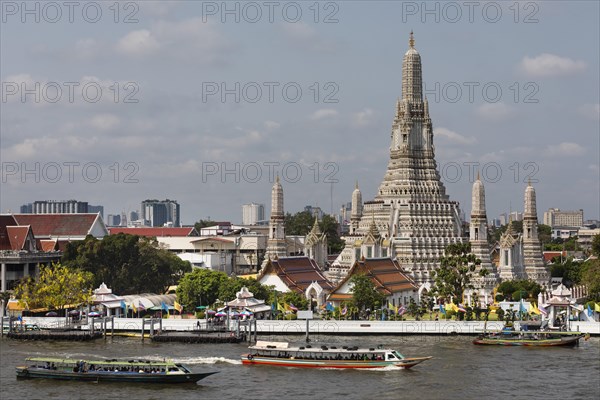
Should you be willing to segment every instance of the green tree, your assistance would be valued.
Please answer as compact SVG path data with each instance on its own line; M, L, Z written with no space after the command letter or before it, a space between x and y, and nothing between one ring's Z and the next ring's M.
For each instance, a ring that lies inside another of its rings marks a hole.
M587 287L588 295L588 300L591 301L600 302L600 260L598 259L586 261L582 266L581 273L581 283Z
M200 229L211 226L213 226L216 224L215 222L210 220L211 219L202 220L203 219L200 220L194 224L194 227L198 233L200 233Z
M72 242L68 244L62 258L62 262L69 267L81 269L93 273L95 277L94 285L97 286L104 282L116 293L123 295L147 292L163 293L168 286L176 284L184 273L191 270L191 265L167 250L159 248L156 238L151 238L120 233L116 235L109 235L100 240L88 235L84 241Z
M30 309L41 308L45 308L57 310L61 310L70 305L74 306L89 303L92 296L92 291L93 275L89 272L67 267L59 263L54 263L48 266L42 266L36 279L30 276L23 280L15 289L15 295L19 300L20 303Z
M434 284L433 291L443 298L451 298L457 301L461 301L465 290L475 288L471 283L473 275L477 266L482 262L471 253L471 245L469 241L464 243L458 243L447 246L445 250L445 256L441 258L439 268L433 272L434 280Z
M597 235L596 234L592 240L591 248L592 254L598 257L600 257L600 234Z
M538 295L542 289L539 284L532 280L508 280L502 282L498 287L498 292L503 294L505 299L509 300L516 301L520 300L520 297L536 299ZM520 293L517 297L515 293Z
M371 278L364 274L355 274L350 279L350 283L352 287L351 291L353 296L352 299L352 303L360 312L370 308L372 310L383 304L384 297L376 288Z
M270 287L261 284L255 278L247 279L236 277L234 278L230 278L222 282L219 287L218 294L218 298L224 301L230 301L234 299L236 295L244 285L252 293L256 299L268 301L270 294Z
M550 226L542 224L538 224L538 237L542 245L544 245L547 243L551 242L551 236L552 230Z
M308 300L302 295L294 291L290 291L282 294L280 298L278 295L278 300L280 303L289 305L292 304L300 310L306 310L308 307Z
M291 235L295 235L304 236L308 234L312 227L314 222L314 218L310 213L306 211L302 211L294 214L287 213L285 217L285 230L286 234Z
M319 225L321 231L325 233L327 237L329 253L338 253L342 251L345 245L345 241L342 240L339 235L340 229L339 225L335 218L329 215L324 215Z
M186 273L180 281L177 288L176 292L179 303L188 309L195 309L197 306L214 304L217 299L224 300L233 300L233 297L229 299L223 299L219 298L221 287L225 285L230 278L223 272L200 268L196 268L192 272Z

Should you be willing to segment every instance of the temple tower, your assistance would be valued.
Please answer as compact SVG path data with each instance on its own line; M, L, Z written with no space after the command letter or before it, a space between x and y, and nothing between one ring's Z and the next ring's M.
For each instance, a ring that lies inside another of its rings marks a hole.
M267 245L265 263L269 259L274 259L287 256L287 249L285 235L285 229L284 224L285 220L283 202L283 189L278 174L276 180L272 188L271 201L271 212L269 226L269 235Z
M433 131L427 100L423 99L421 57L415 47L415 41L411 31L408 50L405 54L402 65L402 98L397 101L391 130L390 157L386 173L374 200L364 202L362 213L358 225L346 239L347 246L336 262L341 268L349 267L348 262L355 258L351 255L359 245L358 241L371 229L372 222L382 238L390 241L390 257L395 258L405 271L409 272L417 284L431 284L433 279L430 273L439 267L439 261L448 245L462 241L461 221L458 203L450 200L441 181L434 156Z
M363 207L362 200L362 195L358 185L358 181L357 180L354 190L352 194L351 209L351 217L350 234L353 234L358 228L359 223L362 216L362 211Z
M536 195L535 190L529 181L525 191L524 204L523 227L523 261L526 277L535 281L541 285L547 287L549 283L550 276L544 265L541 244L538 237L538 223L537 216Z
M497 272L491 261L487 233L487 218L485 202L485 189L478 172L477 178L472 187L472 204L470 225L469 240L471 244L471 251L477 258L481 260L481 264L475 272L474 282L475 286L474 292L479 293L479 298L485 302L485 305L490 298L494 288L498 280ZM479 272L483 269L487 270L488 274L484 277L479 276Z

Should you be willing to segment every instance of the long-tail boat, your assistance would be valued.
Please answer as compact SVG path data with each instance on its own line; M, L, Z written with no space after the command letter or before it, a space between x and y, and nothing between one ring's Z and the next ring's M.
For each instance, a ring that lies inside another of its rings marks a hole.
M200 373L193 372L185 365L168 361L132 360L88 360L35 357L26 359L30 365L16 367L17 378L37 378L102 382L128 382L151 383L194 383L219 371L212 371Z
M395 350L386 349L381 346L374 348L362 348L355 346L343 346L339 348L335 346L326 346L314 347L310 345L295 347L290 346L288 342L279 342L257 341L256 345L249 347L250 352L241 356L242 365L265 365L285 367L318 368L351 369L367 369L393 367L408 369L433 357L425 357L407 358Z

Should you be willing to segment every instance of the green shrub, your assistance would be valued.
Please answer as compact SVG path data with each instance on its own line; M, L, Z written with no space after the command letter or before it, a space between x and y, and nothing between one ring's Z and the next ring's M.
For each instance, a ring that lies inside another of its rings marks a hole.
M497 294L495 297L495 301L498 302L504 301L505 297L501 294Z

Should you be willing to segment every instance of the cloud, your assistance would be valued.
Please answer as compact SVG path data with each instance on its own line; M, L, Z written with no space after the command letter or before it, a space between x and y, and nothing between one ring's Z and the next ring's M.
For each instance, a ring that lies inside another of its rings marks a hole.
M479 117L490 120L495 121L499 121L504 120L510 117L514 114L514 110L509 106L502 102L498 102L496 103L487 103L483 104L477 108L476 113Z
M599 165L595 164L590 164L589 166L588 164L588 169L593 172L597 175L599 175L600 173L600 169Z
M371 121L372 117L374 116L374 112L371 108L366 108L361 111L358 112L353 115L353 121L355 126L360 127L368 125Z
M338 111L334 109L319 109L312 113L309 117L309 119L314 121L328 118L337 116L338 115Z
M445 128L441 127L434 129L434 136L443 138L447 141L465 145L469 145L473 144L477 141L475 137L467 137L455 132Z
M155 53L160 48L160 44L150 31L145 29L130 32L119 40L116 47L118 51L126 55L141 56Z
M579 113L583 116L593 120L600 120L600 103L595 103L597 104L585 104L580 107L579 108Z
M534 77L549 77L574 74L585 70L587 66L585 62L581 60L572 60L572 59L552 54L545 53L532 58L525 56L519 65L520 69L528 75Z
M302 22L298 22L296 23L286 23L281 25L284 35L293 46L306 50L317 52L331 52L335 49L336 45L334 41L320 36L317 30L313 27Z
M201 18L190 18L175 22L161 20L155 23L148 29L131 31L119 40L116 45L116 50L123 54L136 57L145 56L175 57L183 59L188 59L192 58L206 64L221 61L222 53L232 48L231 44L216 28L217 24L210 22L203 22Z
M264 122L265 127L269 130L272 130L279 129L281 125L280 123L274 121L268 120Z
M90 125L96 129L102 131L112 130L112 129L120 124L120 119L116 115L112 114L100 114L93 117L90 121Z
M550 157L561 157L577 156L581 155L585 153L585 148L580 145L576 143L570 142L563 142L557 145L548 145L544 150L544 155Z

